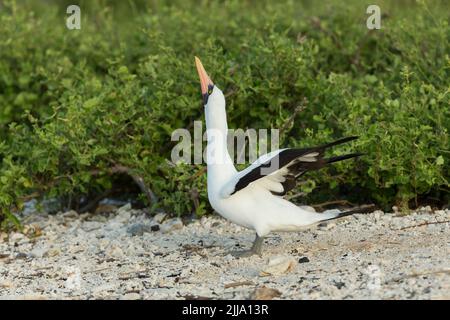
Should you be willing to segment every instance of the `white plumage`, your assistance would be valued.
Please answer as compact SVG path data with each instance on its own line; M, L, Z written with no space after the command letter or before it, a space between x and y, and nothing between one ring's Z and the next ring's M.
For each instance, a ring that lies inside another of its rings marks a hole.
M261 254L262 238L273 231L298 231L321 221L337 218L343 214L336 213L321 214L305 210L281 197L294 186L297 178L307 171L318 169L329 163L358 156L361 154L353 154L327 159L323 157L325 149L334 145L355 139L356 137L345 138L324 146L302 149L281 149L262 156L250 166L238 173L227 150L227 133L228 129L224 95L219 88L215 86L205 71L199 59L196 57L196 64L200 79L205 106L205 113L207 132L207 185L208 198L211 205L220 215L234 223L256 231L256 239L251 250L239 253L239 257L254 254Z

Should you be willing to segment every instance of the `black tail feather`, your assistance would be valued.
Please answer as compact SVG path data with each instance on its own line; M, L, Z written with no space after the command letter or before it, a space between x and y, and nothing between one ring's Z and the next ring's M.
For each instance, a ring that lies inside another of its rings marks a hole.
M356 157L358 157L366 154L362 153L351 153L353 154L349 154L338 156L333 157L324 159L326 162L327 163L331 163L340 161Z
M360 137L356 136L351 136L343 138L342 138L330 143L324 145L319 148L321 148L325 149L337 145L354 140L358 139Z
M362 214L363 213L367 213L371 212L376 209L376 206L372 204L370 205L365 205L358 207L342 212L337 216L329 219L322 220L322 222L338 219L347 216L352 215L358 213Z

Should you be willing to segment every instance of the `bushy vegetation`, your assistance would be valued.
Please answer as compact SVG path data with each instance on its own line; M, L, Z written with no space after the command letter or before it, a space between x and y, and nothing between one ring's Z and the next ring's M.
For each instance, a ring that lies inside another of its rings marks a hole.
M154 210L160 208L178 215L211 213L207 203L204 165L177 165L170 163L171 133L175 128L191 128L194 120L203 120L203 110L193 55L199 56L212 78L226 94L230 128L283 128L281 144L285 146L304 146L321 143L349 135L359 135L360 139L351 145L334 150L335 154L356 150L367 153L361 160L342 162L317 174L310 174L297 190L307 194L302 203L344 198L359 203L375 202L386 209L396 203L404 208L417 206L423 199L441 205L449 200L450 145L448 135L450 124L449 89L449 6L447 1L393 1L379 2L383 14L381 30L367 30L367 4L360 1L342 2L283 1L275 3L259 1L165 1L149 3L145 1L81 1L82 30L68 30L65 25L67 4L62 1L4 1L0 5L0 216L4 226L11 222L24 201L32 197L59 198L63 207L77 208L113 190L135 182L123 175L140 179L153 194L141 199Z

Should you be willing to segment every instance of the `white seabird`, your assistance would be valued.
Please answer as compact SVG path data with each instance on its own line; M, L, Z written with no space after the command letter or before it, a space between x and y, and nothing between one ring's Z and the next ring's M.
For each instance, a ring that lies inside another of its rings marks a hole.
M251 249L247 251L240 251L232 254L242 257L256 254L261 255L261 251L264 237L271 232L286 231L298 231L319 222L334 219L354 213L354 210L340 213L317 213L305 210L283 198L286 193L295 187L296 179L309 171L319 169L330 163L360 156L361 152L328 158L324 157L325 150L333 146L356 139L353 135L321 146L306 148L293 148L281 149L262 156L247 168L238 173L227 150L227 133L228 129L225 105L225 98L222 92L211 80L199 59L195 56L195 61L200 80L205 110L207 133L207 190L209 202L215 211L225 218L236 224L256 231L256 237Z

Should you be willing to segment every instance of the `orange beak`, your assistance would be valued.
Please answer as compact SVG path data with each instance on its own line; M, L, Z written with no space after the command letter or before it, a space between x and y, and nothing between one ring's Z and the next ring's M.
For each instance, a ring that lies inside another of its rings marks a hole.
M214 85L210 78L206 72L199 58L195 56L195 60L196 66L200 80L201 87L201 91L205 101L207 101L207 98Z

